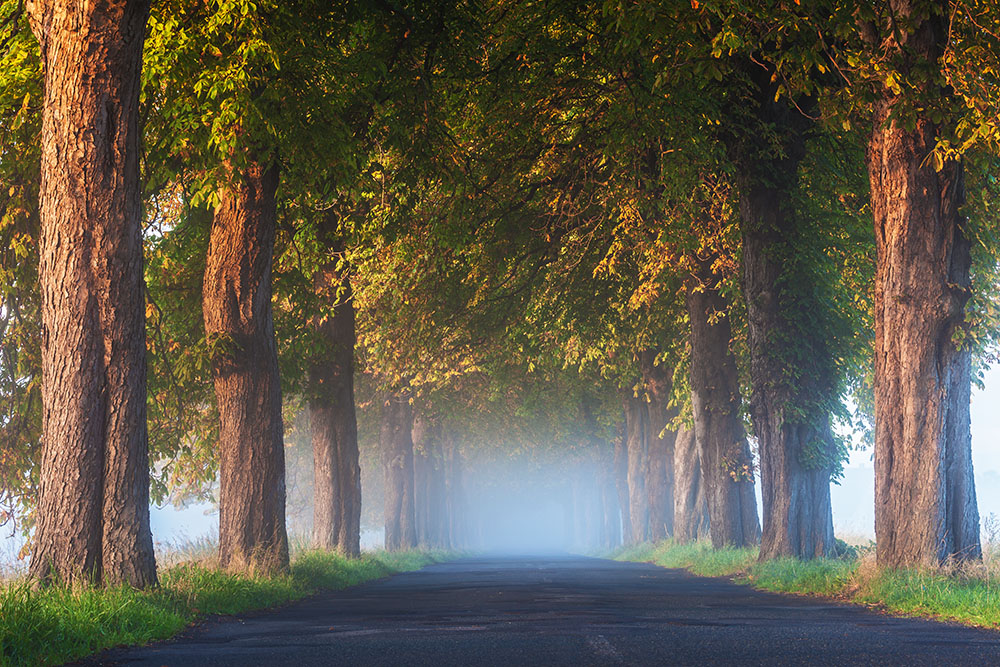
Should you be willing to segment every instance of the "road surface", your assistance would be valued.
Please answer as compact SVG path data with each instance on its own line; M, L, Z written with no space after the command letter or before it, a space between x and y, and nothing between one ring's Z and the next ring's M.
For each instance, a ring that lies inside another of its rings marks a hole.
M300 601L277 610L209 621L170 641L137 649L116 649L82 664L171 666L320 665L432 665L710 665L1000 665L1000 633L916 619L891 618L862 608L815 599L766 594L722 579L696 577L685 572L641 564L576 557L464 559Z

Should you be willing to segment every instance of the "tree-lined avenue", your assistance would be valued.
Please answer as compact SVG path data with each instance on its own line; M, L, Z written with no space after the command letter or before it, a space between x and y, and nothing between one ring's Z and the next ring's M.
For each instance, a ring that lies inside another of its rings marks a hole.
M657 566L569 556L483 557L443 563L342 591L323 594L272 612L209 621L175 640L142 648L111 651L80 664L167 667L263 664L305 667L312 665L709 665L982 665L1000 663L1000 633L959 627L926 620L891 618L866 609L813 598L784 596L756 591L720 578L703 578Z

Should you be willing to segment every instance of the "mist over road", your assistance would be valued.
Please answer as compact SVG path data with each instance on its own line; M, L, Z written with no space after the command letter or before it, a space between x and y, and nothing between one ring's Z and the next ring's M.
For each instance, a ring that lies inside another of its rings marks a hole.
M193 629L177 640L139 649L112 651L80 664L99 665L409 665L643 665L650 664L709 665L731 664L752 665L1000 665L1000 633L921 620L889 618L864 609L820 600L763 593L719 579L702 578L649 565L577 557L484 557L460 560L304 600L273 611L213 621Z

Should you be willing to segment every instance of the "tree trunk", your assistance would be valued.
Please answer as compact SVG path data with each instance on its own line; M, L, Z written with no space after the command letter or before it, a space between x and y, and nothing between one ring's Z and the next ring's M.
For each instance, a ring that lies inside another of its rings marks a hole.
M334 257L314 274L314 292L323 311L314 318L313 325L324 348L323 354L312 363L309 370L309 395L310 426L314 463L314 516L312 541L315 548L334 549L348 557L360 556L361 485L357 428L354 394L355 313L350 278L345 268ZM327 233L327 241L336 256L343 252L343 242ZM335 228L335 222L327 221L327 228Z
M447 497L446 468L444 445L440 438L433 443L430 460L429 479L427 488L428 510L428 526L427 535L423 542L427 546L440 549L449 549L448 528L449 521Z
M413 427L413 416L408 391L399 391L388 395L383 403L380 436L380 443L385 480L385 504L384 508L385 524L385 549L392 551L410 549L417 546L417 540L414 510L414 466L412 431Z
M624 398L626 433L628 497L631 526L630 536L633 544L649 540L649 512L646 485L646 475L648 468L648 408L644 397L633 397L630 391Z
M668 407L672 386L671 377L664 367L655 365L656 351L646 350L639 354L640 367L648 399L649 423L647 433L648 466L646 482L649 540L657 542L673 535L674 455L676 432L665 428L677 415L676 409Z
M740 416L741 401L736 361L730 349L731 332L726 301L718 289L719 278L712 270L713 258L704 259L695 257L695 271L687 287L687 308L691 325L690 345L691 353L690 369L695 433L706 491L710 518L710 530L713 546L749 546L759 543L760 528L753 488L753 462Z
M614 442L614 478L620 512L621 539L623 544L633 544L632 525L630 514L629 489L628 477L629 461L625 423L624 418L619 428L619 432Z
M139 100L141 56L150 3L98 1L77 6L48 0L28 1L31 26L40 44L45 80L40 198L41 231L39 275L43 331L42 362L43 442L37 524L30 574L46 582L54 576L67 583L83 579L110 585L125 584L141 587L157 583L149 516L149 475L146 415L146 363L139 170Z
M687 543L709 535L709 518L705 486L702 482L701 464L694 431L683 427L676 435L674 451L674 540L679 543Z
M222 189L212 225L203 288L203 310L207 337L218 344L212 358L212 372L220 419L219 444L220 492L219 546L221 566L227 570L268 573L286 571L289 563L285 516L285 470L281 390L271 304L271 271L276 222L275 192L279 181L276 164L263 164L252 155L241 173L232 175L230 184Z
M621 529L621 513L615 479L613 460L612 456L607 456L601 472L601 489L603 513L603 533L604 537L603 546L610 549L615 548L622 544Z
M792 198L798 187L798 166L805 154L805 134L811 121L785 101L775 101L776 86L768 70L753 64L750 69L756 84L756 114L762 127L768 127L780 144L780 155L773 155L776 149L755 137L743 142L739 163L740 206L743 247L743 286L748 315L752 389L750 412L759 447L764 525L760 553L761 560L790 556L804 559L831 556L835 550L829 481L838 457L828 406L839 399L833 360L825 341L824 310L812 272L815 268L797 256L797 250L805 245Z
M585 488L587 492L588 502L587 530L588 542L588 549L592 551L603 548L607 539L605 532L605 498L603 490L603 478L600 462L595 459L590 463Z
M427 432L434 427L419 413L414 415L412 435L414 445L413 456L414 522L418 545L424 546L431 530L430 523L430 503L429 492L432 463L431 458L434 445L432 436Z
M414 501L417 538L418 544L423 547L440 548L447 548L447 508L443 433L440 424L418 413L414 418L412 434L414 445Z
M444 458L445 466L446 522L446 534L445 541L448 548L455 549L462 548L467 545L466 536L466 528L467 516L462 479L462 458L457 439L449 437L445 444Z
M937 172L930 157L942 131L923 114L904 110L906 122L898 122L893 114L902 100L885 88L875 106L874 127L867 152L878 257L875 300L876 328L875 355L875 522L878 564L883 567L935 566L950 558L980 558L979 523L971 460L970 409L970 352L957 349L954 341L964 333L964 308L970 294L970 244L963 234L964 220L958 212L963 200L963 169L961 163L947 160ZM936 66L947 37L947 15L918 19L912 33L901 32L902 45L887 38L890 51L916 72L928 64ZM917 18L911 2L892 3L896 20L904 25ZM915 82L926 99L942 95L933 82Z

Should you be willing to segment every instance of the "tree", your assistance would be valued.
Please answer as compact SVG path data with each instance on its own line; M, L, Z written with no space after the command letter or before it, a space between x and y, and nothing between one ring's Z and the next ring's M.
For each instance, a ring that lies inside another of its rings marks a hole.
M426 414L426 408L418 411L414 418L412 434L414 449L414 512L418 545L423 547L438 548L448 548L449 544L448 526L450 522L447 503L447 474L445 455L444 433L440 420Z
M748 82L747 106L753 122L748 122L745 134L735 140L742 238L743 293L747 306L752 395L749 407L759 448L763 519L760 559L788 556L807 558L832 556L835 544L829 481L841 458L832 429L830 410L840 398L824 314L830 309L813 274L819 259L807 257L810 235L795 209L799 166L806 154L806 134L813 122L805 115L816 106L805 96L793 104L775 95L777 88L770 68L752 63L746 67Z
M380 445L385 482L385 548L392 551L409 549L417 547L416 520L414 502L414 476L413 415L410 390L406 388L386 395L382 403L380 434Z
M709 518L705 485L702 480L701 464L696 441L693 430L684 426L676 433L674 451L674 498L673 537L676 542L683 543L691 542L709 535Z
M690 340L691 354L690 368L694 430L705 488L710 519L710 531L713 547L756 545L761 537L754 490L754 466L740 414L740 389L736 360L730 348L731 329L726 300L720 292L720 278L716 264L721 258L710 248L702 250L704 257L696 253L687 288L687 305L691 326Z
M970 423L971 353L961 342L966 329L964 310L970 295L970 247L961 210L964 199L964 173L960 158L942 159L935 151L939 138L951 132L941 108L952 103L937 74L948 38L948 3L903 1L892 5L862 24L862 32L871 47L888 55L889 72L876 87L872 130L867 154L878 255L875 298L875 435L877 560L881 567L934 566L950 558L969 559L980 557L979 520L972 469Z
M355 557L360 554L361 487L354 391L355 315L350 276L343 252L343 243L328 228L336 225L336 220L326 220L325 246L330 250L329 260L313 275L314 290L321 303L320 312L314 316L314 326L323 343L320 354L314 355L309 374L309 412L314 461L314 498L313 547L335 549L346 555Z
M281 390L271 302L271 269L276 223L275 194L278 183L278 166L271 161L251 154L249 161L223 189L214 215L203 289L203 304L206 335L215 341L216 351L212 360L212 373L220 419L219 439L220 509L219 546L221 567L238 571L278 572L287 569L289 561L285 517L285 472Z
M224 568L277 571L288 568L285 505L282 391L274 326L272 271L278 220L278 172L293 174L290 198L318 190L342 164L334 161L328 172L315 167L322 161L329 166L331 147L340 147L344 124L330 120L335 105L329 77L343 61L330 56L339 48L338 14L322 3L219 3L210 7L170 2L158 5L152 31L151 80L146 90L150 105L149 135L155 139L152 163L156 183L180 185L193 210L204 202L216 204L207 254L202 303L219 423L220 555ZM309 365L299 359L298 368Z
M28 5L32 28L40 43L45 81L40 199L41 234L39 279L42 296L42 454L38 519L30 572L35 578L71 581L89 578L110 585L124 583L139 587L157 583L149 519L149 476L146 413L146 371L139 170L139 96L141 59L149 2L98 2L82 5L40 0Z
M623 408L625 428L625 447L627 454L627 479L631 542L636 543L649 541L649 516L648 499L646 489L648 464L649 424L648 407L644 397L636 397L626 390L623 400Z
M645 350L640 353L639 362L648 402L648 469L646 482L649 518L648 524L650 541L660 541L674 534L675 441L679 433L672 428L678 413L677 409L670 406L673 391L671 378L663 364L656 364L656 351Z

